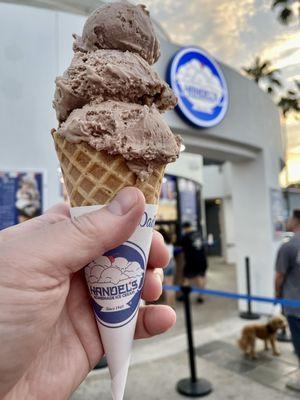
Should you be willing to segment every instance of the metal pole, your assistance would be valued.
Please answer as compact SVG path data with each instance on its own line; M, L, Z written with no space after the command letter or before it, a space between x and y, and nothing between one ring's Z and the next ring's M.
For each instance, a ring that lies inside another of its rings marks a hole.
M243 319L253 320L258 319L261 317L257 314L252 312L252 304L250 299L248 299L247 302L247 311L245 312L241 312L239 316ZM251 298L251 284L250 265L250 259L247 255L247 257L245 257L246 280L247 296Z
M183 287L182 289L184 298L185 314L185 318L187 334L188 341L189 361L190 365L191 379L192 382L197 382L196 371L195 356L193 340L192 329L192 320L190 308L190 296L191 288L189 287Z
M191 287L186 286L182 286L181 288L183 295L185 311L185 318L187 334L188 344L189 359L190 369L190 378L180 380L177 384L177 391L181 394L190 397L200 397L208 395L212 390L212 386L208 380L202 379L197 379L194 345L193 341L192 326L192 318L190 304L190 299Z
M249 257L246 257L245 260L246 268L246 272L247 290L247 295L250 296L251 294L251 288L250 271L250 262ZM248 313L251 314L252 312L252 308L251 301L252 300L248 299Z

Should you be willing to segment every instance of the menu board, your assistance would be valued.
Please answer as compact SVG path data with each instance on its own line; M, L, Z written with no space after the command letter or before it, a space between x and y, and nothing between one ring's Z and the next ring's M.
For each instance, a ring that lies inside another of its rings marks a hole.
M178 181L179 195L180 203L181 223L190 222L193 227L197 229L199 216L198 213L198 198L197 193L198 189L198 185L194 182L190 180L182 178L179 178Z
M159 206L158 210L157 219L159 221L177 221L177 198L176 181L176 177L169 175L164 175L160 196Z
M32 218L41 214L43 209L43 196L44 174L41 172L0 171L0 230Z

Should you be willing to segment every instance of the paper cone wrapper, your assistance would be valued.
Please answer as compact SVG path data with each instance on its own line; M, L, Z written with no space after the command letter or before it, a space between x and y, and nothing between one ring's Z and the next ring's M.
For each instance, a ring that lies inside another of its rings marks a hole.
M91 296L96 319L107 359L112 381L112 394L114 400L122 400L124 392L141 293L143 286L157 207L165 165L158 165L146 181L140 181L134 172L129 169L126 161L121 155L111 155L104 151L97 151L86 143L69 143L56 132L52 131L55 147L60 163L65 184L70 200L72 217L77 217L83 214L99 209L111 201L122 188L128 186L135 186L143 192L146 202L145 212L139 225L133 235L123 244L100 257L85 268L86 279Z
M140 300L145 276L157 208L157 205L151 205L147 204L141 221L133 235L122 245L108 252L85 267L85 274L92 300L95 315L109 367L111 378L112 395L114 400L122 400L124 393L131 352ZM100 208L104 206L87 206L71 208L71 216L76 217Z

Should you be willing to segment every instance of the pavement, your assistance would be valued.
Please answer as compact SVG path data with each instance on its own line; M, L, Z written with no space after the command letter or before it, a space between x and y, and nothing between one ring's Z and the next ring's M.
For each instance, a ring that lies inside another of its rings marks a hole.
M263 351L263 344L258 342L258 359L254 361L244 358L236 344L241 329L247 322L238 317L237 306L235 300L226 300L207 296L205 303L201 305L193 301L193 332L196 355L197 373L198 377L207 379L213 384L213 391L207 398L211 400L242 400L246 399L281 400L300 398L300 394L298 395L285 388L286 381L299 373L295 356L290 343L280 343L281 356L275 358L269 353ZM174 328L166 334L150 339L135 342L132 357L124 400L168 400L185 399L176 390L178 380L189 377L189 369L183 308L181 303L176 303L177 322ZM110 382L108 370L106 369L92 371L70 399L74 400L103 400L110 399ZM214 289L235 290L235 269L233 265L227 265L217 258L211 258L208 280L208 287Z

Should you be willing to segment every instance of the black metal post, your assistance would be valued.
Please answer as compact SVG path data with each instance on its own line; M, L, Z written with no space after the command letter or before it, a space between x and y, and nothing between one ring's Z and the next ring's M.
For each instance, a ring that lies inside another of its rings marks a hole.
M188 344L189 359L190 369L190 378L180 380L177 384L177 391L181 394L190 397L202 397L208 395L212 390L212 386L210 382L204 379L197 379L194 345L193 343L192 324L192 319L190 305L190 297L191 287L186 286L182 286L183 300L184 298L185 316L186 325Z
M102 369L108 367L106 356L104 355L98 363L94 368L95 369Z
M248 299L247 302L247 311L245 312L241 312L240 315L241 318L251 320L259 319L260 318L259 314L253 313L252 310L252 304L250 299ZM245 257L246 277L247 295L250 296L251 296L251 285L250 266L250 261L249 257Z

